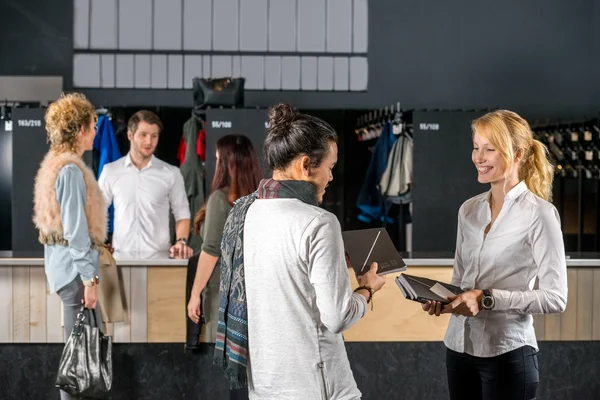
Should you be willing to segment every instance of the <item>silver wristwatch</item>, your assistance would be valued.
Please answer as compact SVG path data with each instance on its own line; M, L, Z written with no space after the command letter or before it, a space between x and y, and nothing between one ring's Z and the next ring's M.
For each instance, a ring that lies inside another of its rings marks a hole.
M492 292L488 289L484 289L483 292L483 296L481 302L482 308L486 310L492 310L495 304L495 300L491 293Z

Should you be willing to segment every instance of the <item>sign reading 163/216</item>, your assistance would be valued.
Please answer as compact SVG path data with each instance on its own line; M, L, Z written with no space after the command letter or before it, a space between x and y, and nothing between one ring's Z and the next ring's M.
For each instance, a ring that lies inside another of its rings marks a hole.
M33 119L20 119L18 120L17 121L17 125L20 127L40 127L42 126L42 122L41 120Z

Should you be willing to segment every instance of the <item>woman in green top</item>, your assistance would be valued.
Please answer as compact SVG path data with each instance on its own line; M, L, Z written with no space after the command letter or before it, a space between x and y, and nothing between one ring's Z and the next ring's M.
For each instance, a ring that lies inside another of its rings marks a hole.
M221 241L226 220L234 202L238 199L255 191L262 176L261 170L257 155L250 140L245 135L226 135L217 140L216 147L216 168L208 201L203 205L194 218L194 231L202 238L202 246L190 299L187 309L189 318L196 323L199 323L201 303L206 326L206 341L214 343L218 318L220 273L215 267L221 254Z

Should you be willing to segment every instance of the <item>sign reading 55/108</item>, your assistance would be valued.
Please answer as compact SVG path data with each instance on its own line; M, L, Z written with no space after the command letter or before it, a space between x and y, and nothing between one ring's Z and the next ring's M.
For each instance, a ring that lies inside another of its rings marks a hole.
M212 121L211 126L213 128L232 128L232 122L230 121Z
M419 129L423 131L428 130L439 130L440 127L438 123L420 123L419 125Z

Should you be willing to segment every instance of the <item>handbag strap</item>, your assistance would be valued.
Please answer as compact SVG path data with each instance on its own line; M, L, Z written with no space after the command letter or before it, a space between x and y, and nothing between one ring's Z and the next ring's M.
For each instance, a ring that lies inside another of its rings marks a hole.
M73 330L75 333L80 334L83 332L83 327L85 324L86 314L88 314L89 326L98 328L98 324L95 310L86 308L83 304L76 317L76 319Z
M85 316L85 307L82 305L80 310L77 315L76 318L73 329L73 333L80 334L83 332L83 325L84 327L86 317Z
M88 308L84 309L92 316L88 318L89 320L89 324L92 328L93 327L99 328L95 310L93 309L86 309Z

